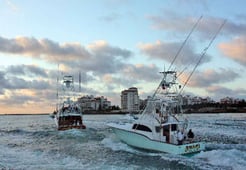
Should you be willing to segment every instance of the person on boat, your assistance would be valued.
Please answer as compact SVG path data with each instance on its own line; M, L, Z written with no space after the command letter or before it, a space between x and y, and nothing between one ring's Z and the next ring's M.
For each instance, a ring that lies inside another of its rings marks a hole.
M187 135L189 142L192 142L194 138L194 132L193 134L192 129L188 129L190 130L188 131Z
M183 145L184 135L182 131L178 130L177 136L178 144L178 145L182 145L182 143Z

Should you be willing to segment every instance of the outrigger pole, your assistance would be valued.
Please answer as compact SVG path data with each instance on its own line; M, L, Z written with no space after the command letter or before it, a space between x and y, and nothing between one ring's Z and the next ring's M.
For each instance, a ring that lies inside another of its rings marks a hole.
M173 59L168 69L169 70L170 70L173 64L177 58L184 46L191 35L195 29L202 18L204 16L200 16L200 17L195 24L189 33L185 40L182 44L177 53Z
M184 46L191 35L195 29L202 18L204 16L200 16L200 17L192 28L185 40L182 44L174 58L171 63L167 71L171 71L170 70L173 64L177 58ZM166 77L165 75L157 88L154 93L152 97L153 98L154 98L158 90L158 89L161 85L164 79L166 79ZM166 73L164 69L164 72L160 72L164 74Z
M79 73L79 93L81 93L81 70Z
M59 94L58 90L59 86L58 88L59 76L59 63L58 66L57 78L56 87L57 85L56 89L57 88L56 94L57 102L56 107L56 111L58 111L58 104L59 100L59 96L58 92Z
M219 33L222 29L226 22L226 18L221 25L211 40L208 45L203 51L197 63L193 69L191 73L187 79L184 85L180 91L180 93L179 93L180 95L183 90L185 86L186 86L192 75L198 66L205 55L208 49L211 45Z

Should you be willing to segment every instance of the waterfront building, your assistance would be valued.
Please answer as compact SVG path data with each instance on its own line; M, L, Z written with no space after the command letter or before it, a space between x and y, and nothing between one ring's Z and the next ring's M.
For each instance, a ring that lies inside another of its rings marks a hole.
M139 107L140 103L138 93L138 89L136 87L132 87L128 89L121 92L121 108L123 111L127 111L132 112L139 111Z
M92 95L86 95L88 96L83 96L79 98L78 97L78 101L83 111L91 111L106 110L110 108L111 106L111 102L107 100L108 99L103 96L99 97L95 97Z

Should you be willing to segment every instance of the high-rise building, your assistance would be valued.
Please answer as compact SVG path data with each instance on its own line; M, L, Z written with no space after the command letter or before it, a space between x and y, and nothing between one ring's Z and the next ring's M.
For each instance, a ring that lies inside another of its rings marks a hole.
M136 87L132 87L127 90L122 91L121 94L121 109L125 111L138 111L139 109L139 102L138 89Z

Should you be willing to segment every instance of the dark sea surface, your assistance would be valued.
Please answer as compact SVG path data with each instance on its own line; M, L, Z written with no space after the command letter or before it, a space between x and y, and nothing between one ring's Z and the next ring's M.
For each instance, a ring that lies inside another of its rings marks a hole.
M111 122L128 121L129 115L84 115L84 122L87 127L85 130L79 130L57 131L54 121L47 115L0 115L0 169L27 170L74 170L78 169L101 170L115 169L124 170L126 169L133 170L137 169L142 170L169 169L202 170L211 170L215 169L222 170L246 170L246 113L234 114L226 114L193 114L187 115L191 123L191 126L197 138L203 139L207 142L206 147L206 151L197 154L191 157L146 151L133 148L119 141L106 124Z

